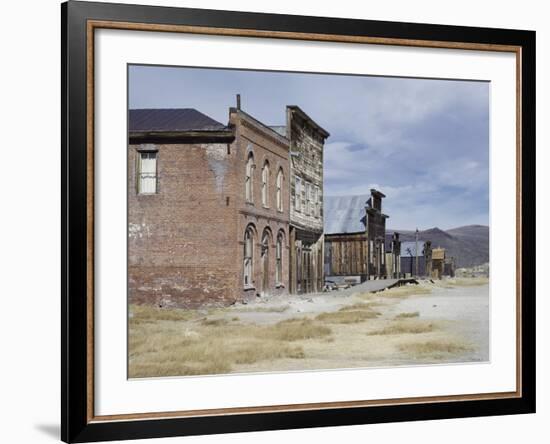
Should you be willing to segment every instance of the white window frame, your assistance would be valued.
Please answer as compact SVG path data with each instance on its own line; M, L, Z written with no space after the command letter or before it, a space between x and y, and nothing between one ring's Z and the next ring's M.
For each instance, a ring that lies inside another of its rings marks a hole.
M138 152L137 163L137 193L143 195L150 195L158 193L158 151L153 151L139 150ZM152 171L143 172L143 164L144 156L150 157L152 154L154 162L154 167ZM145 180L154 180L154 186L150 187L150 182L147 182L147 186ZM150 188L154 188L151 192ZM148 191L144 191L145 188Z

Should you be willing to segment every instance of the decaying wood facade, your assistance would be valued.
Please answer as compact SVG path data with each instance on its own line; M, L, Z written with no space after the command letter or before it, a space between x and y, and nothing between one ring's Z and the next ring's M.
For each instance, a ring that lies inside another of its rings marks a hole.
M367 237L366 232L360 232L358 233L325 234L325 268L327 276L341 276L345 277L354 276L358 276L362 282L365 280L367 275L366 263L367 247Z
M401 246L398 233L395 233L386 246L386 220L388 216L382 213L382 199L386 195L372 188L371 194L367 201L353 202L349 212L352 217L347 223L341 224L339 228L344 232L330 233L325 233L325 275L330 279L337 280L341 278L354 279L362 282L368 279L378 279L390 277L401 277L401 266L400 262Z
M371 188L371 198L367 201L366 212L367 251L367 279L378 279L387 277L385 246L386 228L386 220L389 216L382 213L382 199L387 196L377 190Z
M386 275L390 278L401 278L401 245L400 236L398 232L394 232L387 246L386 261Z
M297 106L287 106L286 111L287 115L286 136L290 142L290 293L305 293L321 291L324 285L323 262L323 250L324 246L323 231L323 152L325 140L330 135Z
M452 257L447 257L445 248L433 248L433 268L431 274L433 278L441 278L442 276L446 276L455 277L455 259Z

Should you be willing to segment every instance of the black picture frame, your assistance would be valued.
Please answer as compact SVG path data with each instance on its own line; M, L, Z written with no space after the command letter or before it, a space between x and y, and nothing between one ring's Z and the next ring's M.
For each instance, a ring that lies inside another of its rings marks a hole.
M66 442L83 442L301 428L515 414L535 412L535 107L535 31L527 31L424 24L222 11L70 1L61 5L62 102L62 246L62 310L61 439ZM366 36L374 38L473 43L492 45L513 45L521 48L521 181L520 185L521 213L521 308L520 336L521 356L521 395L509 398L395 404L310 410L239 413L223 415L108 421L94 421L89 414L89 376L92 371L88 358L88 343L92 333L87 295L89 290L89 218L87 173L89 168L87 121L89 114L87 108L87 24L89 20L193 26L341 36Z

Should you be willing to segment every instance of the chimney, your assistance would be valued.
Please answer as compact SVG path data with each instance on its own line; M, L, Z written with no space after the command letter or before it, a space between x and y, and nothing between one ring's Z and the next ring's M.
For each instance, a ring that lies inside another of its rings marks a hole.
M237 94L236 97L236 106L237 110L241 110L241 98L240 94Z

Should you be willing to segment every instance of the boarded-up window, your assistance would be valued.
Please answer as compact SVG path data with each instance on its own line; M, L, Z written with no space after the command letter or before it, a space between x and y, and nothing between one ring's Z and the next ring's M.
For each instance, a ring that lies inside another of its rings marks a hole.
M294 204L295 210L299 212L301 211L301 180L299 177L295 177L295 187Z
M374 250L374 245L372 240L370 240L369 245L369 263L373 264L372 263L374 262L373 258Z
M319 216L320 218L320 188L317 186L315 186L314 191L313 201L314 209L314 216L318 218Z
M311 207L310 209L311 195L311 184L307 182L305 184L305 189L303 195L304 195L303 202L304 200L305 213L306 215L310 215Z
M152 194L157 193L157 152L139 152L138 163L138 194Z
M318 217L323 217L323 200L322 191L320 187L318 189Z

